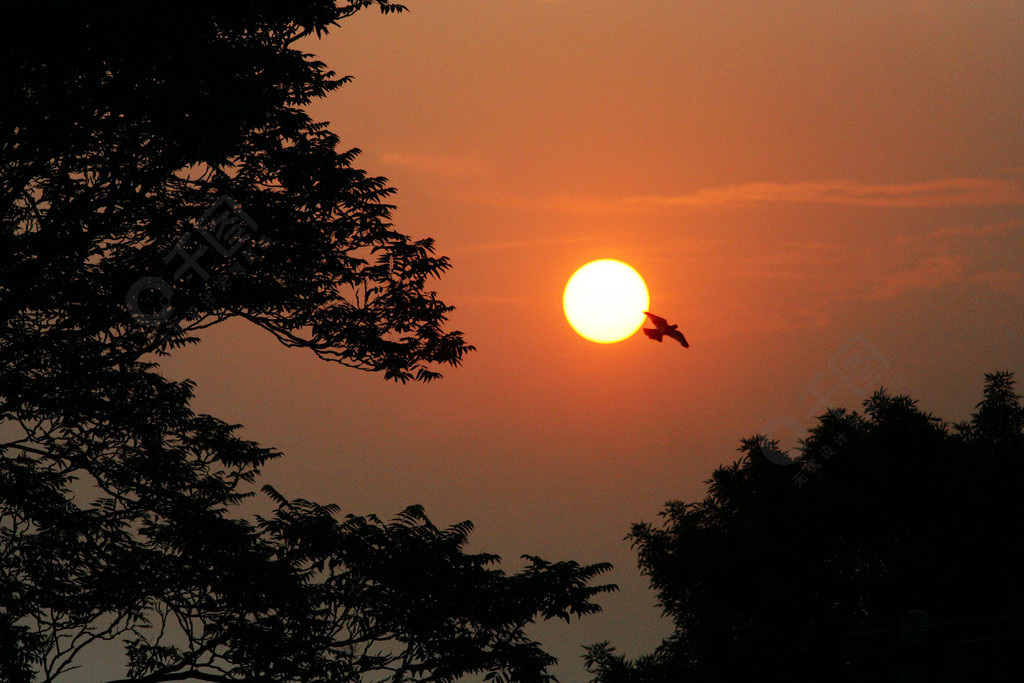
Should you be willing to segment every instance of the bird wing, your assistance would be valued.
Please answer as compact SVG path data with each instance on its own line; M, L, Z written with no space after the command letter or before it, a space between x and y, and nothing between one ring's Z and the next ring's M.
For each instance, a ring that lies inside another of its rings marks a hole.
M689 348L689 345L683 334L677 330L672 330L664 334L669 337L676 340L685 348Z
M656 327L660 329L669 327L667 320L661 317L645 311L644 313L651 321Z
M654 329L647 328L643 328L643 331L649 338L659 342L662 342L663 333L658 330Z

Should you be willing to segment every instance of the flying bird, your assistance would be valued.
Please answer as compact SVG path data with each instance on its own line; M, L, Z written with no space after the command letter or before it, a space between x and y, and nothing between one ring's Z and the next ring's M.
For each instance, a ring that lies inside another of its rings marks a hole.
M669 325L666 319L645 311L644 313L656 327L654 328L643 328L643 332L650 338L660 343L665 336L676 340L685 348L689 348L689 345L683 334L678 329L678 324Z

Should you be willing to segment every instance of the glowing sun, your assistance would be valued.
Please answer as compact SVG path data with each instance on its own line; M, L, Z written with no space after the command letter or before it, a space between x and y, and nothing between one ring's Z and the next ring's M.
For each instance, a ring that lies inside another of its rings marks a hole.
M588 340L600 343L612 343L620 341L634 334L645 320L644 312L649 304L648 290L641 276L630 266L617 260L603 259L588 263L576 271L567 283L563 297L563 308L568 321L575 331Z

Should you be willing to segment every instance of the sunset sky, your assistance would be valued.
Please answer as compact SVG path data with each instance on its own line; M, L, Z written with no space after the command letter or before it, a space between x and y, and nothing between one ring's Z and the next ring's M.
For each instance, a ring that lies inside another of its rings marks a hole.
M613 564L621 592L602 599L604 615L535 631L556 657L563 682L583 680L580 645L608 639L630 656L650 651L669 632L624 537L633 521L652 520L668 499L698 500L715 466L734 460L739 439L766 431L789 447L828 405L855 408L879 385L910 394L943 419L963 420L981 397L983 373L1011 369L1024 381L1024 4L1017 0L980 2L795 0L774 2L663 0L408 1L411 12L387 17L366 11L303 47L355 81L310 109L315 119L329 120L345 146L364 150L357 164L397 187L395 226L415 238L432 237L454 266L435 288L456 309L450 324L480 349L438 383L401 386L282 348L267 334L240 322L212 329L201 344L165 363L165 374L198 381L197 409L246 426L243 434L285 452L264 474L284 495L337 502L345 512L390 517L409 504L422 503L435 523L475 522L472 549L500 553L514 570L519 554ZM692 348L652 342L639 333L618 344L597 345L573 333L561 310L562 290L576 268L599 257L623 260L644 276L653 311L680 325Z

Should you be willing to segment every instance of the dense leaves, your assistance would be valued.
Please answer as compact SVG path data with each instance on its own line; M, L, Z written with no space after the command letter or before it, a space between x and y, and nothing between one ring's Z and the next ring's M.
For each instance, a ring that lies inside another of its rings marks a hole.
M432 240L413 241L389 225L391 187L351 165L359 150L336 151L339 137L304 113L303 105L336 89L346 81L294 46L301 36L320 32L361 7L375 5L388 12L401 9L387 2L213 3L188 0L170 5L116 3L83 5L52 12L44 5L3 29L3 99L0 103L0 221L0 251L5 254L5 276L0 284L0 320L43 337L76 334L103 341L97 352L112 361L130 358L235 315L253 321L288 345L310 349L324 359L383 373L390 379L427 381L439 376L434 364L457 365L469 350L460 333L442 330L449 308L425 287L429 279L449 269L448 259L434 257ZM234 199L251 219L245 237L220 238L225 256L193 230L196 221L223 195ZM143 277L159 278L172 287L171 307L156 325L138 325L125 300Z
M706 499L697 503L669 502L663 525L635 524L630 535L661 606L675 624L674 633L653 653L629 662L605 642L588 648L588 663L598 682L705 680L897 680L900 671L926 670L932 680L1002 680L1019 669L1024 617L1024 502L1019 495L1024 476L1024 410L1008 373L988 375L983 399L971 420L953 427L918 409L910 398L879 392L865 402L863 413L834 410L822 416L803 444L796 466L782 467L763 456L763 436L743 441L741 459L714 472ZM922 644L911 647L901 640L903 614L915 610L926 611L930 625Z
M155 359L197 339L195 332L234 317L251 322L288 346L309 349L322 358L403 381L437 379L439 365L457 365L472 348L444 326L449 309L427 286L450 266L427 239L416 241L392 229L387 181L352 167L359 150L337 151L338 138L301 108L346 81L294 46L302 37L317 36L362 7L401 11L386 0L335 2L185 2L167 5L149 3L29 4L4 21L0 43L0 250L6 259L0 275L0 681L67 680L90 650L120 653L123 676L138 681L450 681L473 671L497 680L545 681L553 660L524 631L533 621L584 615L599 609L590 599L614 587L590 584L609 567L528 558L525 570L506 576L494 555L465 553L469 522L439 530L414 506L392 521L342 515L336 507L286 498L267 485L257 490L260 467L279 453L238 436L238 427L192 411L193 383L163 378ZM241 510L250 500L264 516Z

